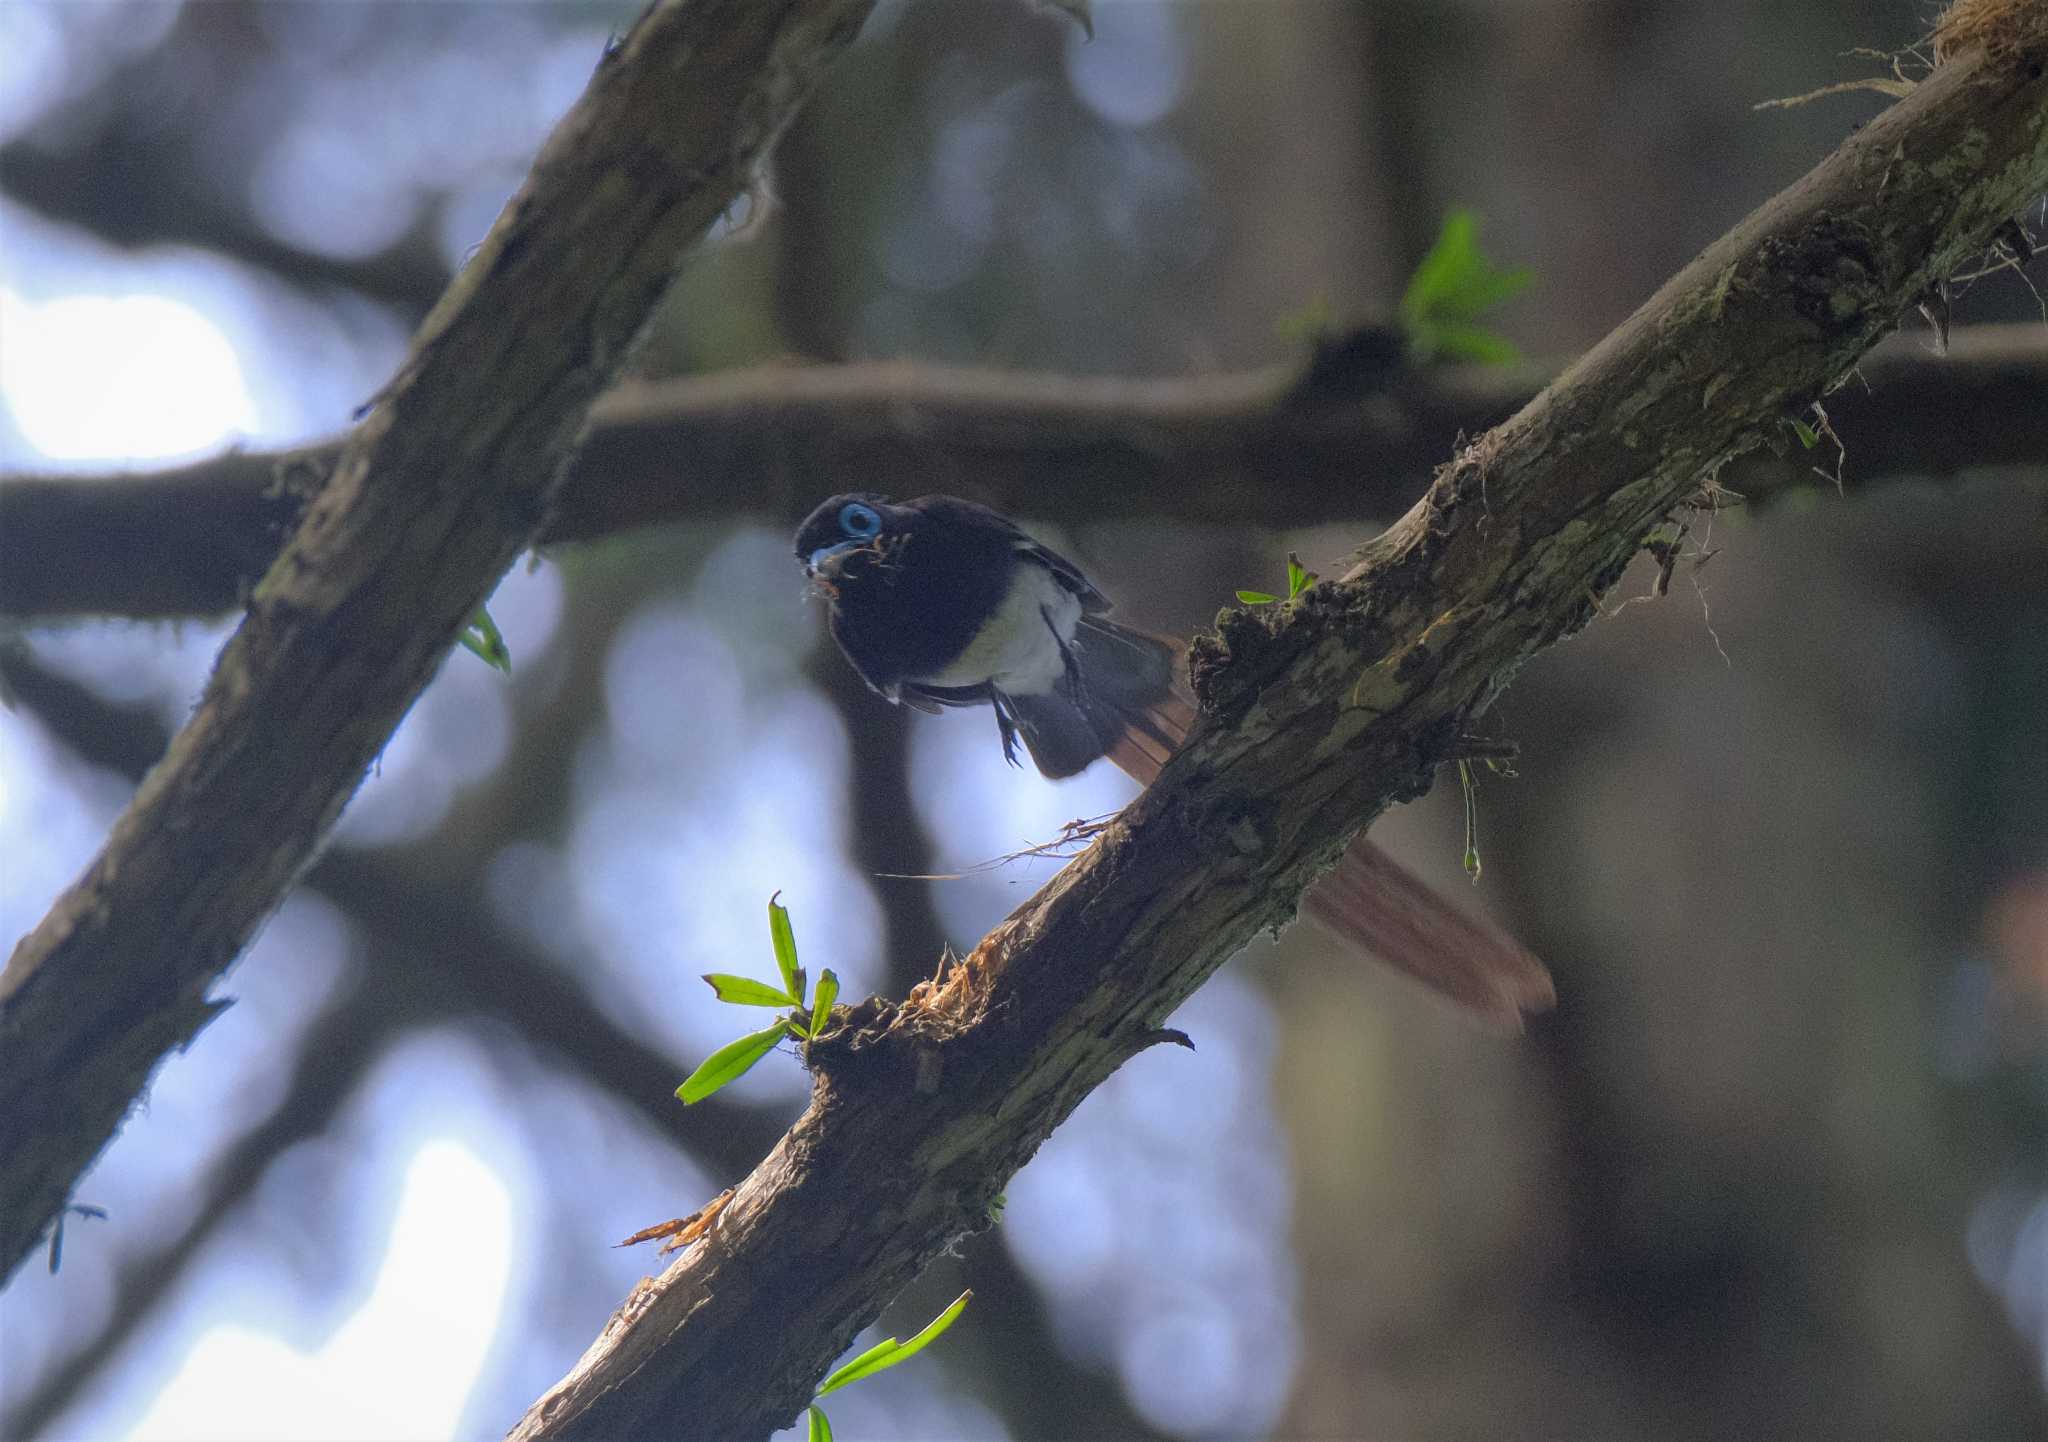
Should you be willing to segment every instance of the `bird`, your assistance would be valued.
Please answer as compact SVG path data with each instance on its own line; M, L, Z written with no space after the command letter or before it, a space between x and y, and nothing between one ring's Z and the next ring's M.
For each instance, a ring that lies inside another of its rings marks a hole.
M874 492L849 492L826 499L799 525L793 547L813 590L827 605L829 631L848 663L882 698L926 712L988 704L993 710L1005 759L1017 766L1019 743L1041 775L1063 779L1105 757L1142 785L1152 784L1199 716L1185 681L1185 644L1109 620L1112 603L1080 567L992 508L953 496L929 495L899 503ZM1462 912L1361 834L1304 898L1302 910L1349 943L1417 980L1492 1029L1520 1030L1524 1014L1554 1005L1555 991L1544 964L1507 934Z

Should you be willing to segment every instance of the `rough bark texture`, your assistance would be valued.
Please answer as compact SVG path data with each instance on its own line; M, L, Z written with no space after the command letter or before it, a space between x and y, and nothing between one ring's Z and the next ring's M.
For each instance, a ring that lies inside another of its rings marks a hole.
M832 1359L920 1267L963 1234L982 1228L1007 1180L1082 1097L1130 1055L1157 1041L1172 1009L1259 930L1285 924L1296 899L1364 821L1424 788L1467 727L1527 658L1582 626L1643 541L1732 455L1757 443L1858 360L1938 278L1951 273L2048 184L2048 89L2042 45L2032 40L1991 61L1979 50L1959 55L1805 178L1725 236L1511 421L1464 449L1403 521L1365 549L1354 571L1287 606L1232 613L1196 656L1207 719L1164 775L1089 849L941 980L899 1006L871 1000L808 1049L816 1081L809 1110L735 1192L709 1236L636 1291L575 1368L513 1431L514 1438L761 1437L794 1419Z
M1403 370L1387 334L1365 330L1329 348L1306 368L1144 381L962 370L905 362L758 369L621 387L602 398L540 539L572 542L676 520L749 514L793 524L830 490L968 491L1008 512L1073 522L1155 514L1166 505L1180 521L1271 527L1357 522L1405 510L1455 443L1506 419L1551 376L1534 367ZM31 620L80 615L167 617L217 613L238 605L342 450L338 441L286 451L228 453L172 469L114 477L21 477L0 482L0 617ZM1887 342L1824 405L1849 454L1840 468L1846 487L1892 475L1950 475L1969 467L2048 463L2048 329L2014 324L1959 331L1943 357L1923 331ZM1832 446L1806 451L1740 457L1722 479L1752 501L1818 482L1837 467ZM1974 423L1986 413L2006 418L1997 428Z
M196 713L143 783L95 862L15 951L0 981L0 1266L10 1273L44 1233L166 1053L189 1043L215 1010L206 993L302 871L373 759L491 585L536 533L593 400L610 381L669 282L679 256L743 190L754 164L864 18L868 0L673 0L653 6L602 64L473 261L425 324L407 364L358 430L285 551L254 591L247 619L223 653Z

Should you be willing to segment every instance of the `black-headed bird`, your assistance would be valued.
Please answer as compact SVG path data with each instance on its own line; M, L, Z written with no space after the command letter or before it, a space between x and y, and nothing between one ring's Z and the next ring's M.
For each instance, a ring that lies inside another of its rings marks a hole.
M887 699L926 711L985 704L993 708L1005 756L1014 763L1019 740L1042 775L1070 777L1103 756L1148 786L1189 732L1197 715L1182 680L1183 646L1108 620L1111 604L1077 566L986 506L939 494L899 503L869 492L834 496L815 509L796 533L795 553L828 606L831 635L866 684ZM1523 1013L1552 1005L1555 991L1543 964L1511 938L1463 914L1361 835L1305 897L1303 910L1343 937L1498 1026L1519 1027Z

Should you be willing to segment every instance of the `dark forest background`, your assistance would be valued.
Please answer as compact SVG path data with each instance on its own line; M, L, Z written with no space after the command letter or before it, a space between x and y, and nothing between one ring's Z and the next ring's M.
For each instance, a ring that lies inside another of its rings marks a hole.
M843 1437L2048 1436L2048 551L2040 468L1811 492L1713 517L1656 601L1647 564L1608 600L1613 614L1518 679L1492 720L1522 747L1516 777L1481 780L1482 883L1467 885L1454 780L1375 832L1414 866L1497 916L1554 964L1562 1004L1517 1041L1481 1035L1396 978L1347 964L1304 930L1252 948L1178 1015L1199 1050L1144 1053L1085 1104L1011 1187L1003 1222L912 1288L881 1330L912 1330L966 1284L975 1305L918 1363L834 1398ZM569 1366L653 1257L611 1243L699 1205L745 1172L802 1105L803 1075L785 1055L688 1113L670 1092L735 1027L694 976L769 969L764 901L781 889L809 963L895 997L1021 901L1053 862L976 868L1128 798L1120 776L1053 784L1004 768L987 715L911 717L869 695L829 647L786 545L797 514L766 508L555 551L509 577L492 606L515 657L509 681L458 651L385 754L325 859L228 980L238 1004L177 1060L78 1195L111 1215L70 1225L60 1271L26 1270L0 1298L0 1437L493 1435ZM1530 357L1563 362L1600 337L1709 240L1825 154L1881 96L1757 112L1754 104L1883 69L1846 51L1909 43L1928 15L1873 1L1104 0L1094 37L1015 0L887 3L782 144L764 192L687 265L640 365L648 375L896 357L1105 377L1212 374L1300 357L1299 315L1385 319L1449 207L1476 208L1488 250L1537 276L1497 323ZM0 21L0 440L7 469L98 471L333 433L372 392L633 8L631 4L11 3ZM11 941L75 873L195 695L228 621L11 627L0 645L0 916ZM1289 550L1327 569L1390 515L1297 533L1190 526L1162 484L1138 521L1019 509L1143 625L1187 634L1243 587L1271 589ZM1956 323L2040 322L2039 300L2009 272L1960 297ZM936 455L894 489L973 492L976 479ZM805 505L844 486L822 473L794 485Z

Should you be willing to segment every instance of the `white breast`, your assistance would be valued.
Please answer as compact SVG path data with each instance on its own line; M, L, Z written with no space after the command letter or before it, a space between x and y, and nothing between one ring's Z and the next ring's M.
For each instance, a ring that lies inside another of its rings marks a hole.
M935 686L964 687L991 682L1010 694L1041 694L1052 690L1066 669L1061 647L1071 640L1082 611L1081 602L1041 565L1027 559L1016 567L1008 596L956 660L935 675L913 679Z

